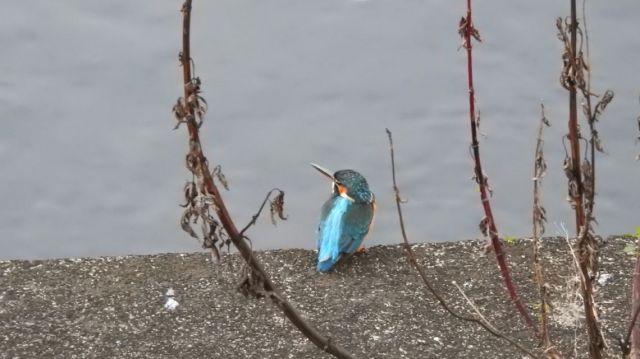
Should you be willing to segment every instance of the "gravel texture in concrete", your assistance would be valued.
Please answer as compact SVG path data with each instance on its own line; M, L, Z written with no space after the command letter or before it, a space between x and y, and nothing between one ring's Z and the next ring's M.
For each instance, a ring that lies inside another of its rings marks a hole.
M0 262L0 358L331 358L304 338L269 301L245 298L237 290L243 271L243 263L238 255L231 253L215 264L207 253ZM277 285L308 319L358 358L521 358L526 357L507 343L490 335L478 326L455 319L440 307L409 266L401 246L378 246L345 262L329 275L314 272L314 252L306 250L272 250L256 254ZM413 247L435 286L457 311L469 316L473 313L452 282L458 283L483 314L500 330L535 352L537 344L507 300L492 253L485 254L485 243L481 241L462 241L450 243L417 244ZM566 241L561 238L544 239L544 266L552 298L552 338L561 352L571 358L574 352L586 359L585 337L581 322L583 308L576 300L576 276ZM617 337L624 332L629 318L630 279L635 258L622 250L633 238L609 237L603 244L600 263L601 273L595 282L601 318L612 356L619 353ZM513 275L523 301L532 311L536 311L537 295L532 280L530 240L518 240L506 246Z

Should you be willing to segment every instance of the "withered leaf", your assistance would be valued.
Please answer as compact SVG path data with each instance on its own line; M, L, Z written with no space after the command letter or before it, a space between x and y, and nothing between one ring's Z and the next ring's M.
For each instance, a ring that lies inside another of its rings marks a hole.
M198 76L192 79L192 80L185 84L185 89L186 89L188 93L196 92L196 93L200 91L201 81Z
M480 222L478 226L479 226L479 229L484 236L487 236L488 232L488 221L486 217L483 217Z
M221 166L222 165L218 165L213 169L212 174L212 176L217 178L218 180L227 191L229 190L229 185L227 180L226 177L222 171Z
M191 218L193 214L195 214L193 210L191 208L187 208L183 213L183 214L180 221L182 229L186 232L190 234L193 238L199 239L199 238L196 233L191 226L190 221Z
M198 194L197 188L195 183L196 182L190 181L185 184L185 185L183 189L185 200L186 201L184 205L179 205L184 208L188 206L194 206L195 202L194 201Z
M458 32L463 40L461 47L467 48L469 45L467 42L467 36L472 37L479 42L482 42L479 32L474 26L473 23L469 23L466 17L462 17L459 23Z
M567 178L570 180L572 180L575 176L573 172L573 162L571 158L570 157L566 157L564 160L563 165L563 169Z
M276 215L281 220L286 220L287 216L284 213L284 195L285 195L284 191L278 190L278 193L274 199L270 201L270 206L271 220L274 226L276 223Z

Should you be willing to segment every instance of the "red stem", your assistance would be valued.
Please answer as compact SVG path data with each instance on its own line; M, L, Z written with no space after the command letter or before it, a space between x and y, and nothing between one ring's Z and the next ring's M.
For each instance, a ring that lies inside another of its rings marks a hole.
M538 330L531 317L519 298L505 259L505 254L500 240L497 235L497 229L492 212L488 194L486 181L482 170L480 158L479 143L477 137L477 124L475 106L475 95L473 83L473 72L472 49L471 37L474 30L472 20L471 0L467 0L467 11L466 22L464 32L464 38L467 55L468 84L469 90L469 110L472 140L472 147L475 163L475 174L479 184L481 200L487 222L488 230L491 242L504 284L514 305L527 325L538 335Z
M626 337L623 343L628 346L631 340L631 345L630 350L632 359L640 356L640 321L637 320L640 312L640 256L638 256L634 267L633 278L632 301L632 308L634 308Z

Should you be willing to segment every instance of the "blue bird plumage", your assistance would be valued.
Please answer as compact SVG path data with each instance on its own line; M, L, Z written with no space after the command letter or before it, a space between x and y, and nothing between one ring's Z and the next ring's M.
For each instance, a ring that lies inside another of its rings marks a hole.
M340 170L332 174L321 167L311 164L317 169L332 180L332 195L325 203L322 208L320 222L318 230L318 249L317 272L329 272L342 257L351 255L357 251L369 231L375 213L375 197L369 189L366 179L356 171L350 170Z

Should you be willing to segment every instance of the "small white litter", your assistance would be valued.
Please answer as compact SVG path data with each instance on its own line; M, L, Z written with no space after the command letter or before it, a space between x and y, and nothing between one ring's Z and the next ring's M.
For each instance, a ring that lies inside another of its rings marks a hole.
M168 297L166 303L165 301L164 307L165 309L170 311L174 310L178 307L179 303L173 298L172 297Z
M598 278L597 280L598 282L601 286L606 284L613 276L613 274L607 273L601 273Z

